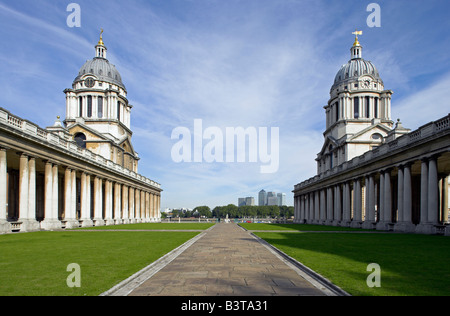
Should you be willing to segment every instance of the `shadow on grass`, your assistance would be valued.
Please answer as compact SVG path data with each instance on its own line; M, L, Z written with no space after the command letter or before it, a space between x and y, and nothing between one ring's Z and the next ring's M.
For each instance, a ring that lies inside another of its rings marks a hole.
M302 233L298 234L273 232L258 232L257 235L287 254L325 277L348 292L353 295L380 295L387 296L392 295L425 296L450 295L450 284L447 280L450 276L450 238L435 236L396 234L376 234ZM381 268L381 288L368 288L366 281L372 271L367 271L367 266L372 263L378 263Z
M268 231L273 230L278 230L282 231L284 230L289 231L287 230L302 231L373 231L371 230L367 230L356 228L345 227L333 226L317 225L305 224L277 224L255 223L240 223L239 225L244 228L251 231L268 230Z

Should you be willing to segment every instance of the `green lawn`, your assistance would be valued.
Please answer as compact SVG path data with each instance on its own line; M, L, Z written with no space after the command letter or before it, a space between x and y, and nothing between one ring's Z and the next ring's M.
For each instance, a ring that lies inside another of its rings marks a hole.
M129 224L121 225L105 226L93 227L81 228L78 230L205 230L216 224L214 223L139 223L137 224Z
M256 223L240 223L239 225L246 229L251 231L256 230L265 230L269 231L272 230L276 230L283 231L281 230L292 231L364 231L361 229L355 228L341 227L318 225L293 224L278 224Z
M438 236L368 233L362 234L323 233L297 233L258 232L257 235L287 254L325 277L349 293L356 296L423 296L450 295L450 238ZM381 288L368 288L366 281L372 271L367 272L367 266L372 263L378 263L381 268Z
M121 231L113 232L43 232L20 234L0 235L0 296L81 296L85 295L92 296L100 294L137 272L198 234L197 232L125 232ZM81 269L81 288L68 288L66 281L72 271L67 272L67 266L72 263L77 263Z

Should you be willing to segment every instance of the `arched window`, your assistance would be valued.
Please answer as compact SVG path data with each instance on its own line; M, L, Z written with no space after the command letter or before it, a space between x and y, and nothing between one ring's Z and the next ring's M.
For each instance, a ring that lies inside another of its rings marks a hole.
M84 148L86 148L86 136L82 133L77 133L74 138L74 139L79 147Z

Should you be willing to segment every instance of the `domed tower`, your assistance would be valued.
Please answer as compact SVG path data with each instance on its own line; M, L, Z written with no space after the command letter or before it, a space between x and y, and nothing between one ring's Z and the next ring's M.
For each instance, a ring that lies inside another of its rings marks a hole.
M362 35L362 31L353 32L356 38L351 50L351 58L348 63L342 66L336 75L334 83L331 88L329 102L324 108L326 112L326 129L324 133L325 141L321 151L316 159L318 166L318 173L320 174L332 168L363 154L368 151L380 145L393 127L394 123L391 119L391 99L393 92L389 90L385 90L383 82L376 67L369 61L362 58L363 48L359 42L358 35Z
M65 89L66 99L66 118L64 122L69 132L78 145L104 157L132 171L137 172L139 159L137 154L134 150L131 142L132 132L130 128L130 116L132 107L129 103L127 97L127 91L120 75L115 66L106 59L107 49L102 39L103 29L99 41L95 48L95 58L86 62L81 68L70 89Z

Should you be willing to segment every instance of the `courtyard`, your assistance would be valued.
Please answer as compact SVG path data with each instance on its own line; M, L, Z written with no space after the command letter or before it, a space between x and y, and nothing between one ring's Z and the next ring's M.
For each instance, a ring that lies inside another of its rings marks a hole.
M160 224L155 223L104 227L97 229L0 235L0 296L97 296L111 288L214 225L197 223L183 224ZM241 224L247 231L261 238L287 255L311 269L353 296L427 296L450 295L450 288L447 279L450 275L450 238L441 236L403 234L347 229L336 231L336 227L289 224ZM72 272L66 268L75 263L81 268L81 287L68 287L68 278ZM367 268L373 262L381 267L379 287L369 287L367 281L371 273ZM218 257L204 253L202 258L206 262ZM234 247L239 247L239 243L234 242ZM222 244L227 245L225 238Z

